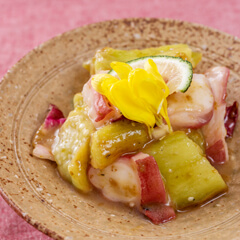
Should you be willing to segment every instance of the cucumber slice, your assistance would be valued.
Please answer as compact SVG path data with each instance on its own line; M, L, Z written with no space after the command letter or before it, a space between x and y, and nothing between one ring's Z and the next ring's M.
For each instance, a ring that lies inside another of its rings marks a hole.
M183 59L179 57L165 56L147 56L149 57L144 57L132 60L126 63L128 64L134 69L138 68L143 69L144 69L144 65L145 63L148 59L152 59L154 61L158 68L159 73L160 73L167 84L169 88L170 94L174 92L186 92L189 87L191 83L193 74L192 64L188 61L184 60ZM116 77L117 77L117 73L113 70L110 70L109 73L110 74Z

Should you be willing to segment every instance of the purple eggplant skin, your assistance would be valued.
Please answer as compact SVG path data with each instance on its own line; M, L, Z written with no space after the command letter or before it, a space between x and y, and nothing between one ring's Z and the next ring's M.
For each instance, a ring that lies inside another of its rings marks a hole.
M226 107L226 112L224 120L225 127L227 131L227 133L226 137L228 137L228 138L233 136L233 133L237 122L238 116L238 107L239 105L237 101L236 101L230 106Z

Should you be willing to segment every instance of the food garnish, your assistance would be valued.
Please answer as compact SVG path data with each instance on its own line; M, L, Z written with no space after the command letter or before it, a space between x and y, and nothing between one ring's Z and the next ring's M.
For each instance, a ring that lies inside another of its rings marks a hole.
M169 94L169 90L161 75L159 73L155 64L152 59L148 59L144 64L144 69L137 68L133 70L131 66L126 63L116 62L111 63L112 68L116 72L120 79L115 77L110 74L98 74L93 76L91 82L92 85L95 90L107 97L112 104L117 107L126 118L137 122L146 124L149 128L153 128L156 123L159 127L162 123L162 116L168 124L169 129L171 129L170 122L167 113L167 103L166 99Z

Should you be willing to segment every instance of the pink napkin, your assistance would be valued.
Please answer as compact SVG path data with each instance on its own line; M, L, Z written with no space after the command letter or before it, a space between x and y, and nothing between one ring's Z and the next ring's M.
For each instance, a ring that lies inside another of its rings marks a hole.
M8 1L4 0L0 0L0 80L8 69L29 51L33 48L56 35L74 28L87 24L100 21L119 18L136 17L146 17L169 18L178 19L203 24L231 34L240 37L240 30L239 26L240 20L240 0L234 0L223 1L213 0L180 0L171 0L167 1L161 0L144 1L134 0L60 0L14 0ZM31 226L22 219L6 204L4 200L0 197L0 240L44 239L45 240L49 238Z

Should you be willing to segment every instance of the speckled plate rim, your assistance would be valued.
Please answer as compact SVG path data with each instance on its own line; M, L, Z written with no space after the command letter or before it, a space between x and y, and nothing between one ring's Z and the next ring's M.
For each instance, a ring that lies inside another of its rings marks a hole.
M80 29L97 26L102 24L105 23L111 22L115 22L134 21L139 19L146 20L150 20L150 19L158 21L160 25L163 22L170 22L173 24L181 23L185 25L189 25L194 26L198 28L200 28L204 31L206 30L224 35L225 37L234 39L234 41L237 41L240 45L240 39L237 38L237 37L210 27L195 23L172 19L162 18L127 18L125 19L117 19L100 22L90 24L82 26L78 28L74 29L71 30L58 35L43 43L36 47L28 53L15 64L11 67L11 72L15 71L18 67L24 60L24 59L28 57L29 58L36 53L34 51L40 47L43 48L53 43L53 42L61 40L62 37L70 33L77 32L79 28ZM63 237L54 231L44 226L39 222L38 222L30 216L26 215L21 208L21 206L16 205L14 201L12 201L11 196L11 195L6 192L5 192L4 188L0 187L0 193L3 198L14 211L26 221L36 228L37 229L47 235L55 239L64 239L64 237ZM0 86L6 81L8 81L8 71L2 78L0 81Z

